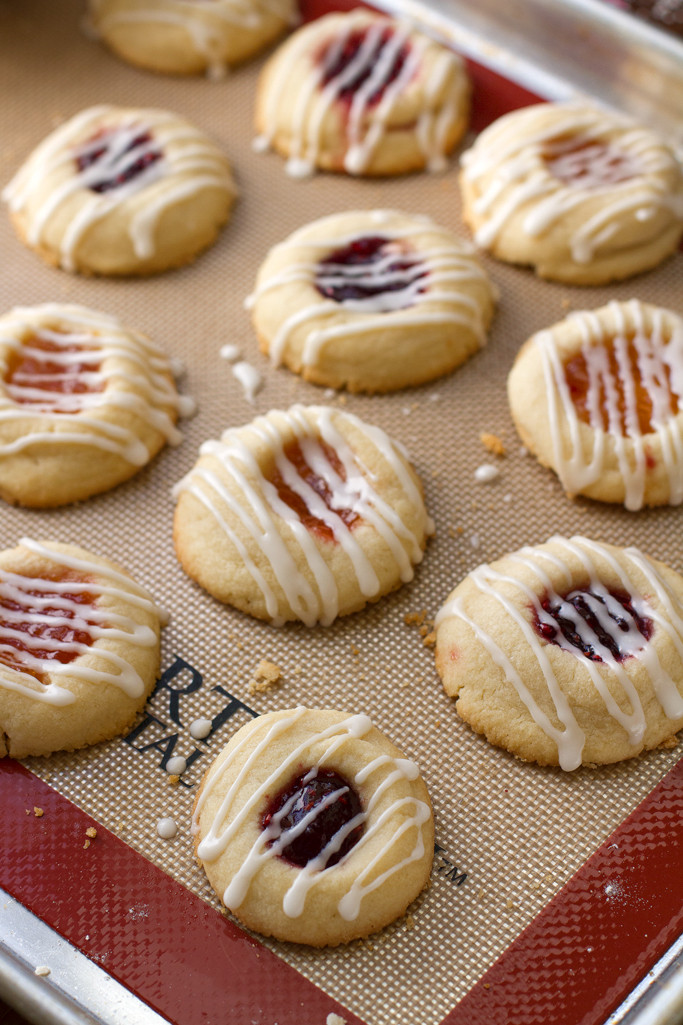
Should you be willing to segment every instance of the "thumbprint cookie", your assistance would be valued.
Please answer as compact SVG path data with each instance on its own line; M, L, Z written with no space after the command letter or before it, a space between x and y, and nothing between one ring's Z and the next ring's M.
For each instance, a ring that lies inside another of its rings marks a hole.
M433 859L434 827L429 795L418 768L363 714L350 715L336 710L297 708L261 714L236 733L206 773L195 803L193 822L197 857L216 893L242 924L264 935L319 947L335 945L369 935L397 919L427 884Z
M160 628L163 616L148 593L117 564L72 545L22 538L17 547L0 552L0 755L19 758L81 748L116 736L128 730L154 687L159 667Z
M0 318L0 496L6 501L31 507L54 507L80 500L109 489L133 476L167 443L178 444L182 439L175 420L193 411L192 399L177 394L168 357L150 339L123 326L116 318L77 305L49 304L17 309Z
M469 117L470 84L460 57L406 23L395 21L360 8L349 13L331 13L298 29L270 56L259 78L255 118L258 150L273 149L287 159L286 170L293 177L309 176L316 168L355 175L394 175L425 169L436 171L445 169L447 156L465 133Z
M683 232L683 171L672 148L654 131L626 117L582 103L543 103L508 113L484 130L463 157L460 180L463 194L463 215L480 247L501 260L534 267L539 277L577 285L597 285L626 278L654 267L675 251Z
M203 132L176 114L162 110L96 106L76 114L45 138L26 160L2 193L19 237L49 263L71 272L107 275L144 275L187 264L212 243L228 217L236 192L227 158Z
M347 212L323 218L297 231L269 252L258 274L255 292L247 300L261 347L275 365L283 364L313 383L355 391L384 392L429 381L456 368L483 345L494 308L494 290L472 247L429 219L389 210Z
M336 617L353 612L411 580L433 526L425 508L421 484L402 447L376 426L368 425L353 415L330 408L294 406L287 411L273 410L244 427L227 429L219 440L204 442L196 465L177 486L174 537L177 554L185 572L216 598L275 626L295 619L309 626L330 624Z
M176 74L207 74L212 78L222 77L230 66L242 62L265 49L295 23L296 7L294 0L212 0L208 3L198 3L193 0L90 0L90 29L118 56L130 63L156 72Z
M508 379L509 403L520 437L542 464L553 468L570 497L578 494L602 501L624 504L631 511L647 506L683 503L683 320L673 312L633 300L624 303L612 302L598 310L577 312L550 328L533 335L520 350Z
M556 536L543 545L525 548L471 572L449 596L436 618L436 665L447 693L457 699L457 714L492 743L525 760L572 770L583 764L604 764L624 760L669 740L683 725L683 577L635 548L622 548L576 536L570 539Z

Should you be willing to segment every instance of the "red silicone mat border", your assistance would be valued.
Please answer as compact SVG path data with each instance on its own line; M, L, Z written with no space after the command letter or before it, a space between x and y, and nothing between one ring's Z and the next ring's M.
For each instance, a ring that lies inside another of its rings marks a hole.
M154 1009L178 1025L231 1021L232 1025L324 1025L329 1014L336 1013L349 1025L363 1022L205 903L16 762L0 761L0 787L4 821L0 836L0 886ZM679 762L585 864L446 1017L441 1025L552 1025L600 1025L671 945L683 926L683 760ZM85 849L86 829L95 824L97 835Z

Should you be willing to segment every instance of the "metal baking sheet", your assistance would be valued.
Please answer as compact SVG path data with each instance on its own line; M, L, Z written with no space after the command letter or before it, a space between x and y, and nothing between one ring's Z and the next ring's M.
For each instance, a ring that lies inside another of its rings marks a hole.
M128 68L81 32L81 2L0 1L2 183L32 146L60 120L94 101L167 107L187 115L216 137L234 162L242 198L216 246L191 268L145 281L84 280L45 267L17 241L1 215L0 237L6 258L0 276L2 308L53 300L78 301L116 314L161 342L186 368L185 388L199 401L198 417L184 425L185 441L128 484L78 507L46 513L0 508L1 547L26 534L78 541L125 563L172 611L163 642L161 685L132 736L87 752L27 761L19 773L0 764L0 804L26 816L15 849L32 869L22 881L24 900L0 899L0 993L36 1021L103 1020L161 1018L189 1025L202 1018L202 988L183 980L190 1006L155 992L154 964L166 958L199 973L201 967L178 942L177 932L229 941L254 971L254 990L280 988L287 998L258 1012L263 1025L324 1025L330 1015L369 1025L431 1025L498 1021L488 1005L499 992L496 1014L509 1014L511 964L530 993L558 981L539 973L539 953L550 946L568 970L555 998L572 1004L571 973L586 971L587 1022L647 1020L680 1007L679 948L675 945L678 877L658 840L659 818L679 800L678 752L659 750L631 764L571 776L521 765L477 738L455 717L435 675L431 653L410 617L425 608L430 619L452 586L476 564L555 532L598 534L617 543L636 543L683 571L680 509L634 514L566 500L553 478L521 453L502 398L507 370L525 337L573 309L633 295L670 307L680 305L681 256L633 282L590 292L538 282L523 270L486 263L502 295L488 347L456 373L425 387L378 398L326 394L260 358L243 304L265 250L303 222L336 209L393 205L425 213L463 233L453 164L445 176L368 183L324 175L303 184L288 181L278 157L251 152L251 113L259 60L218 82L169 79ZM437 851L431 888L409 917L366 945L319 954L231 933L191 856L187 824L193 785L234 728L250 714L300 701L363 709L424 768L437 811ZM275 630L220 607L186 580L170 552L171 487L193 463L200 442L269 408L298 402L338 402L406 443L423 478L437 533L412 585L326 631ZM401 3L383 8L413 17L468 56L475 86L473 130L520 103L586 91L613 106L631 105L651 122L675 116L679 49L622 13L583 3ZM596 920L628 926L636 957L614 946L617 982L612 994L597 969L597 950L568 953L562 930L582 897ZM194 715L221 715L235 701L234 713L196 757L183 785L173 786L163 768L169 752L193 755L185 727ZM57 852L69 869L69 840L86 819L98 823L92 878L75 858L73 892L54 871ZM253 403L244 395L218 351L225 342L237 344L265 380ZM499 435L507 446L499 479L489 487L476 483L473 471L490 457L478 438L483 430ZM283 685L268 694L251 693L252 668L265 656L283 666ZM619 851L635 850L649 827L657 853L632 857L640 875L627 888ZM123 936L147 950L149 971L131 982ZM43 954L36 934L48 922L67 942L58 955ZM161 842L153 823L163 813L183 824L177 842ZM655 895L636 886L660 889L658 944L641 936L655 916ZM107 1007L95 1002L95 974L112 981ZM104 879L109 919L121 929L102 940ZM180 724L169 715L172 690L182 690ZM143 875L158 896L143 900L135 886ZM226 979L225 1000L242 1000L242 992ZM230 1019L242 1025L256 1015L233 1011ZM636 982L641 986L619 1009L614 1007ZM336 5L308 3L307 16ZM30 812L38 802L50 809L38 820Z

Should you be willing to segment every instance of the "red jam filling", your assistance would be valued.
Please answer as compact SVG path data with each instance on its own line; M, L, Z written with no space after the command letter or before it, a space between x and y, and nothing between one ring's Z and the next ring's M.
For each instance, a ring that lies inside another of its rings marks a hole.
M558 646L575 648L592 661L600 662L604 659L596 648L607 649L616 661L621 662L643 648L652 635L654 627L652 620L639 614L634 608L631 595L618 591L595 592L590 589L577 589L564 596L545 597L542 602L543 618L536 612L534 624L536 630L545 640Z
M595 141L579 136L572 136L551 140L542 154L542 159L553 176L566 184L586 188L596 188L618 184L634 178L639 172L631 155L610 144Z
M50 582L88 584L88 578L68 572L57 577L43 578L47 586L43 589L35 588L35 578L26 578L28 587L23 588L17 580L5 581L0 575L0 663L29 675L43 682L49 665L44 673L25 664L22 653L47 663L54 662L67 664L79 657L78 645L91 646L94 640L89 629L88 610L95 606L96 600L92 594L78 589L56 592L49 589ZM39 621L22 620L22 614L40 616ZM8 617L8 612L21 614L16 619ZM67 619L72 623L58 623L55 619ZM12 635L6 635L5 631L13 631ZM72 622L78 617L78 626ZM58 641L63 647L55 646Z
M303 830L279 852L279 857L297 867L304 867L313 859L318 857L343 827L363 811L359 795L350 783L336 771L316 767L295 777L291 782L271 799L261 818L261 829L270 829L272 836L270 846L285 832L297 826L303 818L320 808ZM338 850L331 852L321 867L331 867L341 860L355 845L363 834L364 827L361 822L346 835Z
M375 105L381 100L388 86L398 78L408 57L409 47L406 43L396 49L388 61L383 52L395 34L392 27L388 26L380 33L371 35L370 29L356 29L349 33L340 44L340 39L333 38L326 43L316 59L322 70L322 86L338 81L337 98L350 105L354 96L365 84L371 76L376 77L378 65L386 64L381 79L376 79L374 88L365 99L367 105Z
M104 389L104 382L88 379L84 375L96 374L100 368L99 361L80 361L76 357L64 362L49 358L55 354L77 357L78 353L87 351L77 344L59 344L51 338L39 334L23 340L22 346L10 360L5 383L12 388L12 400L19 405L37 405L44 411L55 413L70 413L79 408L78 403L70 404L63 397L100 392ZM36 391L46 393L39 397L29 393Z
M295 468L298 475L322 500L329 510L333 510L346 526L351 529L360 521L360 517L352 509L342 509L335 506L333 494L325 480L310 467L298 442L294 441L285 446L284 455ZM289 487L276 467L267 478L275 487L281 500L293 510L306 528L327 541L335 541L333 529L311 511L302 497ZM346 480L345 468L332 448L323 441L318 443L327 461L341 479Z
M100 130L78 152L75 159L78 172L82 173L95 166L101 169L103 177L89 181L88 188L97 193L105 193L120 187L134 179L150 166L161 159L162 153L154 144L151 132L141 129L137 134L133 134L128 142L122 148L120 144L121 132L113 128Z
M613 339L601 345L609 372L600 374L597 379L599 391L597 405L603 430L614 429L617 422L622 436L627 436L627 389L630 396L629 407L634 406L640 433L645 434L654 431L652 396L643 383L639 367L639 356L634 340L629 338L626 349L628 368L624 367L618 359ZM579 419L588 424L592 423L589 395L591 391L591 377L586 355L581 352L564 363L565 380ZM666 381L658 381L660 388L665 384L668 394L668 406L670 414L675 417L683 408L678 397L672 388L670 366L663 364L662 368ZM610 379L610 395L606 388L606 378Z
M318 264L315 286L322 295L337 302L366 299L371 297L405 290L416 281L426 278L428 273L423 262L416 256L412 255L405 243L389 240L380 236L364 236L353 240L349 245L336 250ZM409 306L412 300L407 297L402 306ZM425 287L420 285L416 292L425 292Z

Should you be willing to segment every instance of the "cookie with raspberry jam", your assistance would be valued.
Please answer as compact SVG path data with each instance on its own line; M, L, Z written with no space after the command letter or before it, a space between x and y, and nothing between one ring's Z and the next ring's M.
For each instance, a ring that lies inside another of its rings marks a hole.
M332 13L301 27L280 46L264 66L259 82L255 118L258 147L264 150L271 148L286 158L286 170L292 177L304 177L320 169L361 176L394 175L423 169L444 170L448 157L465 132L468 123L470 86L463 62L453 52L409 25L362 9L346 13Z
M107 275L146 275L186 264L213 243L227 219L236 194L229 162L216 144L191 123L169 111L103 106L90 107L73 116L43 140L22 165L3 192L17 235L49 263L71 272Z
M632 300L622 303L615 301L595 311L572 312L566 319L532 336L520 350L507 381L511 413L524 443L543 465L553 468L569 496L582 495L605 502L619 503L634 511L646 506L683 504L683 319L671 311Z
M385 392L423 383L455 369L484 344L494 307L494 289L472 246L426 217L389 210L351 211L325 217L298 230L270 251L258 272L256 288L247 301L262 349L276 366L282 364L317 384L354 391Z
M400 916L426 886L433 861L434 829L430 799L418 768L364 715L351 715L337 710L296 708L262 714L237 732L206 773L196 800L193 821L197 858L224 904L245 926L278 939L320 947L347 942L379 930Z
M542 278L579 285L598 285L626 278L654 267L675 251L683 233L683 170L673 150L657 132L626 117L582 102L539 104L513 111L491 124L462 156L461 181L464 219L471 228L477 245L503 261L532 266Z
M0 497L9 502L36 508L54 507L81 500L109 489L133 476L167 444L178 444L182 438L175 424L179 415L187 415L195 408L191 398L178 395L167 354L147 337L129 329L114 317L78 305L52 303L35 307L17 308L0 318Z
M683 726L683 576L633 547L623 548L582 537L554 537L541 546L527 547L471 572L450 594L436 618L436 664L446 692L456 699L456 712L489 741L528 761L560 766L569 772L582 764L605 764L627 759L670 740Z
M117 55L128 62L152 71L173 74L206 74L212 78L222 77L230 67L257 54L266 48L294 24L296 16L295 0L213 0L209 3L197 3L191 0L106 0L89 0L90 24L94 33Z
M81 748L125 733L144 706L157 678L162 614L149 593L116 564L73 545L22 538L17 547L0 552L0 755L19 758Z
M313 627L358 610L412 579L433 526L424 504L421 483L404 450L382 430L335 408L296 406L286 411L273 410L244 427L228 429L220 439L203 443L196 465L177 486L174 537L177 556L188 574L217 599L277 626L294 619Z

